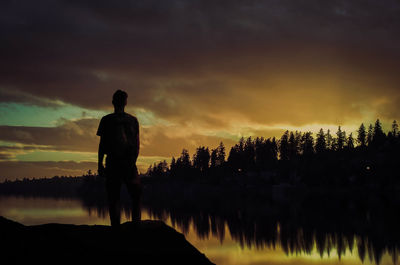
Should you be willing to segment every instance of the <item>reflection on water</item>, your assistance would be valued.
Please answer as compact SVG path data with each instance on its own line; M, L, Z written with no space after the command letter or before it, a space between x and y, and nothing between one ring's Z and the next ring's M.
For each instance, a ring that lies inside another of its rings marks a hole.
M226 236L227 229L233 240L239 243L241 247L261 249L278 247L283 250L286 255L312 255L322 257L336 256L339 261L348 253L352 253L357 256L361 262L368 261L377 264L382 264L383 256L390 256L392 264L398 264L398 260L400 245L400 218L397 214L399 208L390 201L367 195L347 196L342 197L335 194L313 195L308 194L307 196L274 200L267 196L252 196L244 198L240 196L238 201L229 195L226 201L214 200L214 204L210 204L202 209L196 208L194 204L183 209L178 205L169 205L165 204L149 208L150 215L159 218L170 217L172 224L177 225L184 233L189 230L190 224L194 227L198 238L207 238L211 235L216 237L222 242Z
M196 191L183 194L169 194L166 190L164 201L150 197L144 198L143 219L161 219L185 234L187 239L214 262L218 264L263 264L264 262L280 264L308 264L312 263L369 264L398 264L400 236L398 209L396 200L365 194L350 195L346 194L325 194L287 195L268 193L258 193L242 194L235 192L221 197L211 192L206 195L198 195ZM0 199L0 215L28 225L52 222L82 224L110 224L105 200L99 199L80 199L62 200L50 199L4 197ZM130 212L127 204L123 204L123 221L129 220Z

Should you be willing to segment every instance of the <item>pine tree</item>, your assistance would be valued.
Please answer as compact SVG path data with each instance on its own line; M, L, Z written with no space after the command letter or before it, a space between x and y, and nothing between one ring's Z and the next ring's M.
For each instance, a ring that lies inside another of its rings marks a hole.
M344 146L346 139L345 134L341 129L341 125L340 127L339 125L338 130L336 133L337 136L336 147L337 150L342 150Z
M210 168L214 168L216 167L217 155L217 149L212 149L210 159Z
M222 166L225 162L225 147L223 143L224 142L220 142L220 143L217 149L216 158L216 166Z
M254 147L255 149L255 163L257 168L259 169L264 168L265 163L267 159L266 146L266 142L263 137L257 137L255 141Z
M349 150L354 149L354 139L352 135L352 133L350 133L349 137L347 139L347 147Z
M184 149L183 148L181 155L178 159L176 165L176 166L182 169L187 169L191 167L190 154L189 156L188 150Z
M295 135L295 142L297 149L297 154L301 153L300 152L300 146L302 138L302 133L296 130Z
M273 137L271 143L271 149L270 147L271 152L271 156L275 162L278 158L278 145L275 137Z
M248 137L248 138L245 143L244 150L244 154L243 152L245 164L245 169L250 170L254 170L255 166L255 144L251 137Z
M158 176L161 176L165 174L168 170L168 165L166 161L166 160L163 161L158 163L156 170Z
M289 158L288 140L289 136L289 132L287 130L282 136L280 140L279 145L280 159L283 160L288 160Z
M367 139L367 144L369 147L372 143L373 139L373 127L371 123L368 128Z
M175 157L172 157L170 166L170 170L173 171L176 169L176 162Z
M316 148L316 152L320 154L321 153L325 152L327 148L326 139L326 137L322 128L321 128L318 134L317 133L316 145L315 150Z
M334 141L329 129L328 130L326 134L326 145L328 150L333 150L334 148Z
M241 152L245 151L244 150L245 141L244 137L241 137L239 141L238 147L238 151Z
M309 156L313 154L314 152L314 140L311 132L307 132L303 134L302 141L302 152L304 156Z
M391 131L393 136L396 137L399 135L399 127L396 120L394 120L392 124L392 131Z
M386 137L385 133L383 132L382 125L379 119L377 119L374 126L373 131L373 137L372 141L376 146L380 145L385 141L385 137Z
M358 133L357 137L357 141L358 143L361 147L365 147L366 145L366 137L367 137L366 133L366 129L363 123L362 123L359 128L357 132Z
M298 155L299 151L298 150L298 143L297 138L292 131L290 134L288 142L288 159L291 160L295 159ZM296 133L297 135L297 130Z
M228 160L229 165L233 168L236 169L240 168L240 165L239 165L241 161L240 156L239 146L237 143L236 145L232 147L229 153Z
M149 176L152 176L153 170L151 163L147 171L147 175Z
M203 146L197 148L196 152L193 157L193 167L203 172L204 171L208 168L210 160L210 156L209 149Z

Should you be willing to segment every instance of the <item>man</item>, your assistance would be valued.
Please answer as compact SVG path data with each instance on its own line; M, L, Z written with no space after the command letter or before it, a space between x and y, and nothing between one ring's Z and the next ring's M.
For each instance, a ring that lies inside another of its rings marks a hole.
M127 103L127 93L121 90L117 90L113 96L112 103L114 106L114 112L103 117L100 122L97 133L100 139L98 154L98 174L106 177L106 187L109 205L109 212L112 227L118 229L120 225L120 195L121 183L125 183L132 200L132 219L140 220L140 199L141 191L140 182L137 171L136 162L139 152L140 145L139 136L139 124L137 118L125 112L125 107ZM104 169L103 162L104 155L106 155L106 165Z

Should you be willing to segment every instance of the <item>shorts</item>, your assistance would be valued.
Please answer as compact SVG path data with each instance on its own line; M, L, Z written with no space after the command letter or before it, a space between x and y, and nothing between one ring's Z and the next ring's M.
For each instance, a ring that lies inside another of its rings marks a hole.
M106 160L106 164L105 171L106 179L111 179L123 181L125 182L128 181L130 182L139 179L138 174L137 166L133 162L126 160L118 159L120 160L112 159L107 157Z

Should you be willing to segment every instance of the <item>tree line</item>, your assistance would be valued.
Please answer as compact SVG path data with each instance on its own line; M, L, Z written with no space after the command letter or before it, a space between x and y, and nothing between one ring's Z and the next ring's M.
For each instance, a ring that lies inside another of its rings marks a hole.
M377 185L376 181L372 181L372 175L378 175L382 178L393 178L396 171L395 162L400 150L400 136L397 122L393 121L391 128L386 134L383 129L379 118L374 124L367 127L362 123L357 130L356 135L348 134L339 126L335 134L329 130L325 131L321 128L314 138L313 132L285 131L280 138L249 137L246 139L242 137L237 144L232 147L227 156L225 147L222 141L214 150L204 146L199 146L191 158L187 149L183 149L181 154L178 158L172 157L170 164L165 160L148 167L147 175L153 177L183 178L187 179L199 177L228 177L225 175L238 176L255 176L262 177L265 181L275 184L281 183L319 185L327 184L340 185L363 182L368 182L369 185Z

